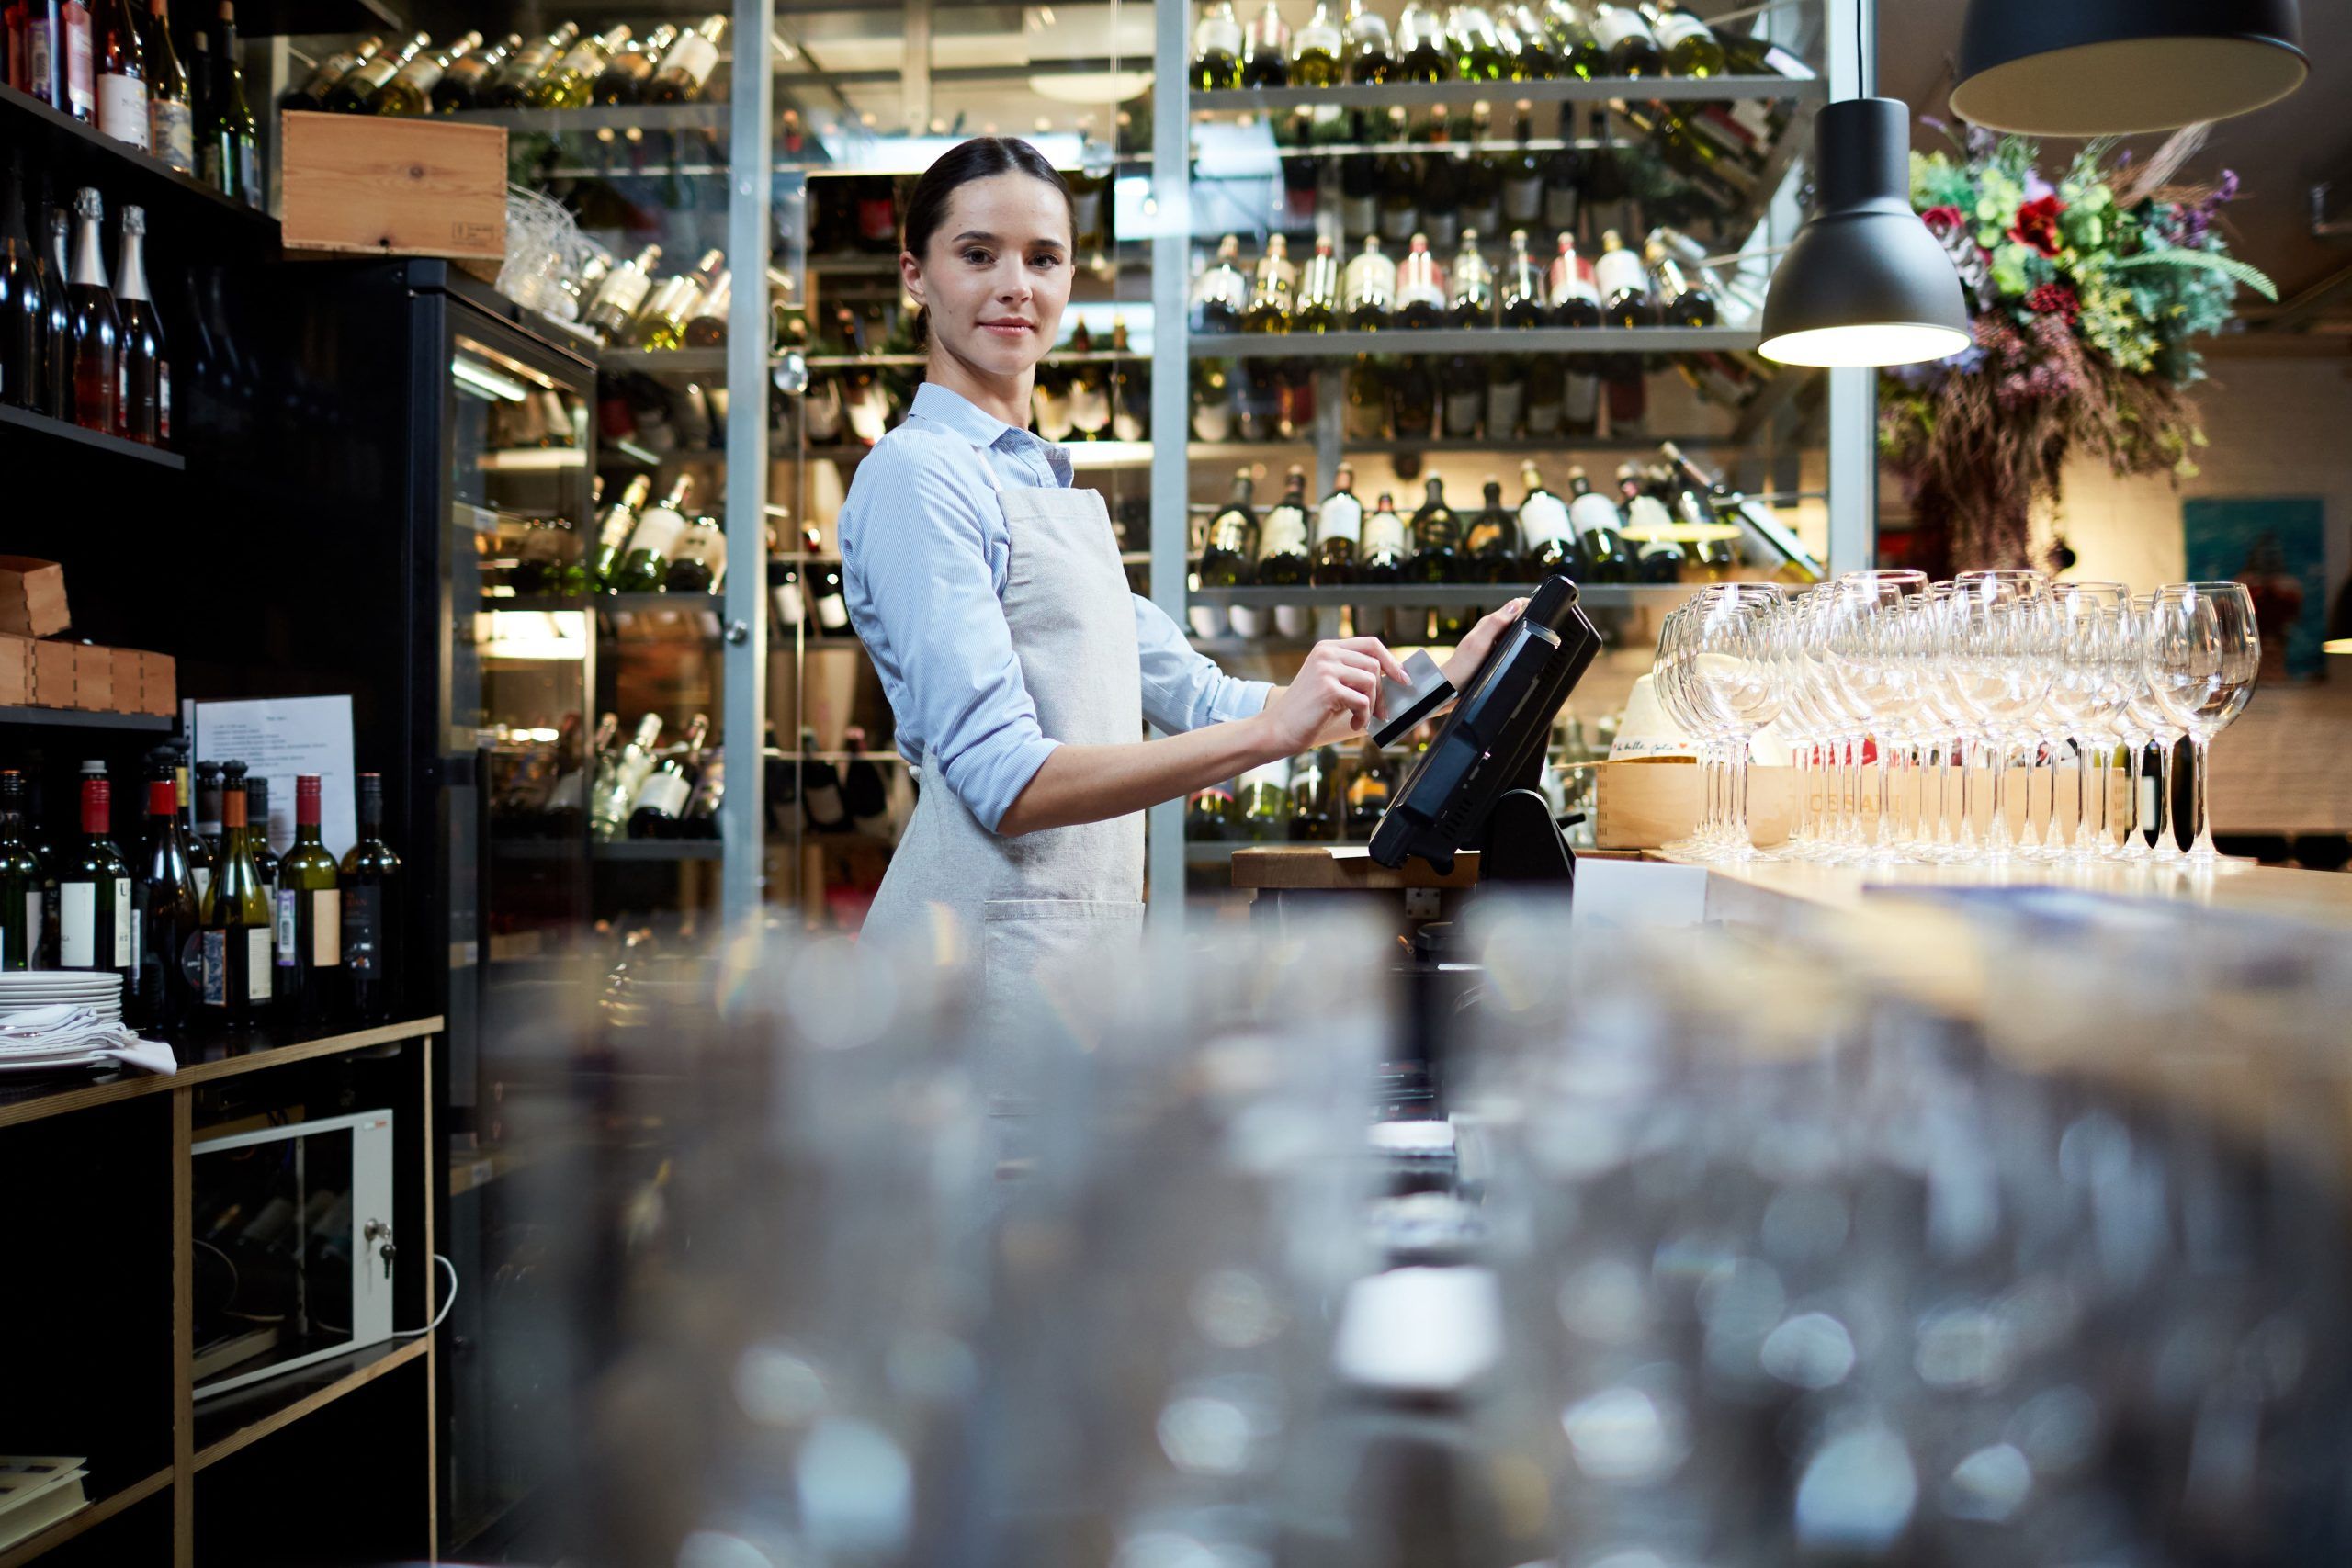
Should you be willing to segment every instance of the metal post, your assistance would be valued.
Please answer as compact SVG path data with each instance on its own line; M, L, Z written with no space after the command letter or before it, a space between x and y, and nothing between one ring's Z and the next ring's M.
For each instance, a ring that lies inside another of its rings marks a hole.
M1155 80L1161 85L1153 107L1152 343L1150 585L1152 601L1182 626L1186 621L1189 561L1187 436L1189 433L1188 261L1191 212L1186 76L1191 6L1172 0L1160 0L1155 8ZM1181 919L1184 902L1184 803L1179 799L1154 807L1148 815L1148 869L1152 913L1171 921Z
M1829 370L1827 430L1829 525L1827 566L1831 572L1867 569L1876 564L1877 478L1875 459L1878 371L1871 367ZM1874 82L1874 0L1855 0L1852 37L1838 37L1844 7L1829 6L1826 30L1829 99L1834 102L1871 95Z
M741 284L731 297L728 323L727 379L729 400L725 531L730 569L724 583L722 734L731 778L721 805L721 916L729 929L755 917L762 900L764 862L763 738L766 704L766 500L770 336L764 276L770 230L773 73L767 59L774 0L736 0L732 27L738 69L733 82L729 123L728 252Z

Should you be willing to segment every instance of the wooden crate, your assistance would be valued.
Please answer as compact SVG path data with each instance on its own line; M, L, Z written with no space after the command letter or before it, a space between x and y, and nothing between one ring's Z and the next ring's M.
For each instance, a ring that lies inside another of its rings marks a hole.
M9 555L0 556L0 632L25 637L48 637L65 631L71 626L62 565L35 558Z
M506 253L506 130L503 128L418 118L290 112L283 116L282 238L287 251L429 256L496 265Z
M34 649L38 645L28 637L0 635L0 705L31 705L34 702Z
M1703 805L1701 769L1687 759L1611 761L1597 768L1596 842L1600 849L1647 850L1688 835L1697 823ZM1758 847L1770 848L1786 840L1797 814L1800 777L1807 789L1807 809L1817 813L1823 806L1823 774L1787 767L1754 767L1749 770L1748 806L1751 838ZM1936 769L1920 775L1894 774L1889 794L1900 820L1915 820L1921 804L1935 809ZM1973 769L1969 791L1971 813L1981 834L1991 823L1989 772ZM2075 771L2061 768L2055 816L2062 830L2071 834L2076 818ZM2026 822L2025 769L2011 769L2004 803L2014 833ZM2049 769L2033 774L2030 803L2037 829L2049 818L2051 784ZM2120 821L2127 805L2127 783L2121 768L2109 773L2109 821ZM1865 772L1863 784L1866 831L1876 816L1875 768ZM1960 807L1960 784L1956 777L1948 785L1955 822Z
M70 707L96 712L122 711L117 700L114 672L114 649L93 645L74 644L73 649L74 687Z

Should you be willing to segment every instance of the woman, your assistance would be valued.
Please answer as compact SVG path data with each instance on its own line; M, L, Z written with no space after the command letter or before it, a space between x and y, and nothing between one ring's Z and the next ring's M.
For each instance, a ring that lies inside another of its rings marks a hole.
M1145 808L1363 728L1379 712L1379 679L1404 671L1376 637L1319 642L1287 687L1230 679L1191 648L1167 615L1128 592L1102 496L1072 486L1069 457L1028 430L1035 369L1057 339L1072 281L1072 212L1068 188L1048 162L1024 141L979 137L944 152L918 181L909 203L899 269L928 333L926 378L903 422L860 465L838 520L847 604L896 716L899 747L925 786L864 927L869 939L937 944L940 908L977 927L987 993L1009 1001L1040 964L1058 955L1083 959L1132 938L1141 917ZM1518 603L1486 617L1454 654L1448 673L1474 671ZM1169 735L1139 739L1147 717Z

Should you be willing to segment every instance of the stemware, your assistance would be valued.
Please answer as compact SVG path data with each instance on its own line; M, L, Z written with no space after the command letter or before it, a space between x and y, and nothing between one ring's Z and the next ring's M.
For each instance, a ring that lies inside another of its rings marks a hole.
M1928 581L1917 570L1877 570L1845 573L1837 582L1825 624L1829 671L1862 716L1875 752L1875 826L1867 858L1882 864L1899 860L1889 791L1890 760L1899 737L1906 733L1913 699L1913 666L1903 657L1899 609L1905 598L1924 593Z
M2051 601L2040 574L1963 573L1946 606L1945 652L1960 703L1992 753L1993 774L1990 820L1982 858L1998 863L2012 858L2016 849L2007 817L2007 760L2011 750L2030 740L2033 720L2052 682L2056 637Z
M2053 767L2052 828L2045 848L2046 858L2087 860L2098 852L2091 822L2088 785L2095 740L2109 728L2109 718L2122 699L2116 662L2119 612L2130 594L2127 586L2117 582L2069 581L2057 584L2052 594L2058 626L2058 656L2047 705L2062 720L2062 746L2075 753L2076 816L2071 847L2055 829L2056 773ZM2103 827L2106 773L2102 747L2098 773Z
M1709 792L1721 802L1711 832L1701 832L1669 851L1699 859L1735 861L1778 857L1753 845L1747 813L1748 753L1754 733L1778 716L1783 698L1773 650L1774 622L1785 604L1782 591L1770 584L1724 584L1704 589L1681 609L1673 633L1676 699L1719 750L1715 789Z
M2260 642L2249 591L2236 581L2169 584L2157 590L2143 647L2150 682L2157 702L2186 730L2192 747L2192 812L2198 832L2187 857L2193 865L2211 866L2222 858L2213 845L2208 799L2211 747L2213 739L2237 716L2250 699L2259 671Z

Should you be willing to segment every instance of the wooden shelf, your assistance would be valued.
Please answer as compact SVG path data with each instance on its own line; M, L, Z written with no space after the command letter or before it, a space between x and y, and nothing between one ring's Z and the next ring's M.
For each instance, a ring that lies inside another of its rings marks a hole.
M20 1568L137 1504L169 1488L173 1483L173 1470L167 1466L88 1501L84 1507L23 1540L0 1551L0 1568ZM85 1477L85 1495L92 1477Z
M176 728L177 716L28 706L0 705L0 724L65 728L114 730L133 733L169 733Z
M427 1354L431 1335L379 1343L200 1403L196 1406L194 1470L199 1472Z
M12 87L0 86L0 142L28 149L28 175L47 165L69 189L51 191L55 199L69 200L73 184L96 184L105 197L110 228L121 203L138 204L149 209L152 229L198 230L277 250L280 226L267 213L237 201L153 157L104 134L93 124L84 122Z
M95 1079L79 1073L0 1082L0 1128L235 1076L438 1033L445 1026L443 1016L435 1015L409 1021L305 1037L300 1032L282 1029L257 1030L239 1034L192 1032L168 1042L181 1064L177 1073L157 1076L131 1069L118 1077Z
M0 404L0 428L9 428L83 446L119 459L143 463L169 470L185 470L186 457L178 453L85 428L71 422L6 404Z
M1333 87L1244 88L1220 91L1190 90L1187 104L1195 116L1260 113L1297 108L1377 109L1528 101L1544 103L1636 100L1690 101L1823 99L1827 85L1819 77L1714 75L1711 77L1569 78L1535 81L1460 81L1348 85Z
M1331 359L1362 355L1622 355L1753 351L1760 341L1760 333L1751 329L1671 327L1627 328L1452 328L1332 332L1320 333L1222 333L1188 336L1191 357L1224 359L1261 358Z

